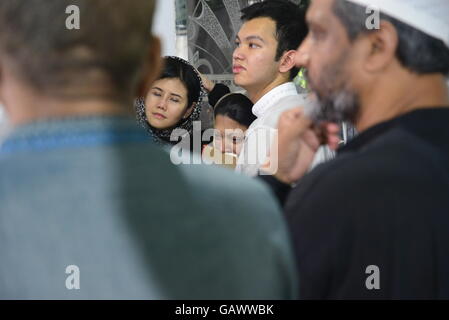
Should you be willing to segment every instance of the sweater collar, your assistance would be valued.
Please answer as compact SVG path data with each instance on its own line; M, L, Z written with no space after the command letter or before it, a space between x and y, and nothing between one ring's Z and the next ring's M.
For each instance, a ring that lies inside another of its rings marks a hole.
M103 145L130 142L149 142L147 134L137 124L133 117L129 116L105 116L87 116L40 120L35 122L15 127L5 138L0 144L0 154L8 154L22 151L46 151L56 149L71 147L81 147Z

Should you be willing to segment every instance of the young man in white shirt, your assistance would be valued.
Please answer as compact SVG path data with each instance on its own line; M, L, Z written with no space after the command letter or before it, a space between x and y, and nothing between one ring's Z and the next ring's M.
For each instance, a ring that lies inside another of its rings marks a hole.
M235 84L245 89L248 96L254 104L253 113L258 117L249 128L246 134L245 142L238 160L236 171L251 176L256 176L269 155L275 158L276 150L270 150L275 138L278 119L281 113L292 108L308 104L306 95L298 93L296 86L292 81L298 73L295 63L296 50L306 36L308 31L305 21L304 11L290 1L284 0L274 0L254 4L242 10L242 18L243 24L236 37L236 48L233 54L233 70ZM322 154L317 156L322 159Z

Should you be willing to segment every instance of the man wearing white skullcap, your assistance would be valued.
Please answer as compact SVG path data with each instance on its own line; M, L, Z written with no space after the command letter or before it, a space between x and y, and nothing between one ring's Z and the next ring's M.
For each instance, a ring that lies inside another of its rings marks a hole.
M366 0L346 0L373 10L377 10L410 26L430 36L443 41L449 47L449 21L448 17L449 13L449 1L445 0Z
M320 166L307 175L296 174L299 162L292 162L291 152L296 152L301 160L307 148L292 136L310 143L310 123L299 108L282 115L279 127L279 180L288 183L300 178L300 182L289 194L284 206L294 241L300 278L300 296L306 299L449 299L449 100L446 83L449 67L449 0L313 0L307 14L309 35L297 51L297 66L307 67L310 86L317 101L318 108L312 115L315 121L351 121L361 133L340 150L337 159ZM309 143L308 148L314 150L317 146Z

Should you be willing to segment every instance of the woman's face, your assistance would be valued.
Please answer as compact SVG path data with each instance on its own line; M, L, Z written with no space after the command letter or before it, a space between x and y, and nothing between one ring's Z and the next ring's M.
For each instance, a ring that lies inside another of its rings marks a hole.
M184 84L177 78L164 78L156 81L146 96L145 102L146 110L145 110L148 121L151 126L158 129L166 129L174 127L183 119L187 118L193 110L193 105L188 109L188 93Z
M215 118L215 126L214 147L219 150L223 153L231 153L239 155L242 147L247 127L228 117L223 115L217 115Z

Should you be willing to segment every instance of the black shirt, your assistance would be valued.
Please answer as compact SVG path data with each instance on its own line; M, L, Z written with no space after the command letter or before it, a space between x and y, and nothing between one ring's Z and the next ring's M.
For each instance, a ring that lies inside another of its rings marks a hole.
M208 100L210 105L214 108L215 108L216 103L225 95L230 93L230 89L225 85L220 83L216 83L218 84L215 84L214 88L208 95Z
M304 178L290 193L284 208L293 239L300 279L300 297L306 299L428 299L440 298L449 299L449 107L418 110L366 130L339 151L338 157L334 160L319 166Z

